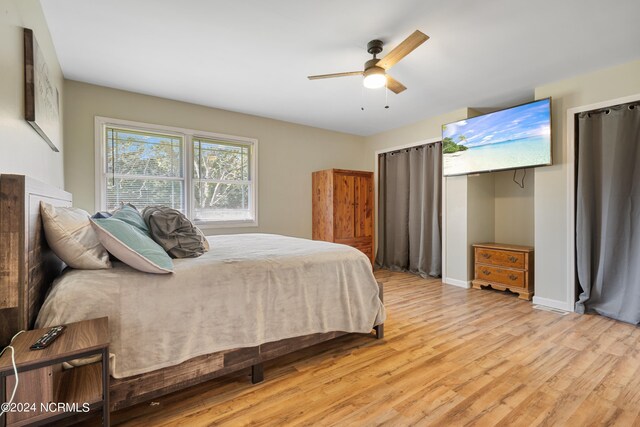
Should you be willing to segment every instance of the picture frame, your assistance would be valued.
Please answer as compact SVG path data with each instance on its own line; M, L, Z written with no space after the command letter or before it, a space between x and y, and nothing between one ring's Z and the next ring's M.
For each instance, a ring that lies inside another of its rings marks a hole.
M60 124L60 112L59 93L53 81L52 75L31 29L24 28L24 55L25 109L25 119L47 143L53 151L59 152Z

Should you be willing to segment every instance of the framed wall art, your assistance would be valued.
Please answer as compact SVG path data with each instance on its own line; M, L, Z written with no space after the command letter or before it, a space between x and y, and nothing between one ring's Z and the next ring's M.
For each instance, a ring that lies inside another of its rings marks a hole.
M24 60L25 82L25 118L54 151L59 152L60 122L60 116L59 93L53 82L53 78L35 38L32 30L24 28Z

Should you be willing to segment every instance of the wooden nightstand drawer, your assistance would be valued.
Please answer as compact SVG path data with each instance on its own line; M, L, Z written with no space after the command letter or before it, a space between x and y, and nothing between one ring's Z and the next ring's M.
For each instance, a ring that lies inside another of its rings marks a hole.
M525 268L525 257L523 253L493 250L484 248L475 248L475 259L476 263L489 264L517 268Z
M529 300L533 297L534 285L534 270L533 266L534 258L534 247L491 243L474 244L474 279L472 283L473 287L478 289L489 286L499 290L507 290L518 293L520 298Z
M509 286L525 287L525 278L524 271L506 269L485 265L475 265L475 277L480 280L502 284Z

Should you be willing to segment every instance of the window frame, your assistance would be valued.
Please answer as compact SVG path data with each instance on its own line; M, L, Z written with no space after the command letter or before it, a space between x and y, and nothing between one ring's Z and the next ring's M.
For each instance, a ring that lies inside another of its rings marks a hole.
M129 130L179 136L183 138L183 171L184 177L180 179L183 183L183 190L186 214L198 226L203 229L246 227L258 227L258 139L191 129L96 116L95 117L95 207L99 210L106 210L106 179L108 174L106 170L106 127L114 127ZM195 199L194 195L196 179L194 177L194 145L193 140L200 138L240 145L249 146L249 186L250 190L249 209L253 216L251 220L193 220Z

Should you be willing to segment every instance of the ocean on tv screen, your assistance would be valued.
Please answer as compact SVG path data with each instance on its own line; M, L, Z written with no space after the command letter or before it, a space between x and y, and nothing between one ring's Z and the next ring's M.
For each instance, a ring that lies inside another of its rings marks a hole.
M550 100L545 99L539 101L449 124L443 126L443 175L455 175L494 170L514 169L547 164L551 163Z

